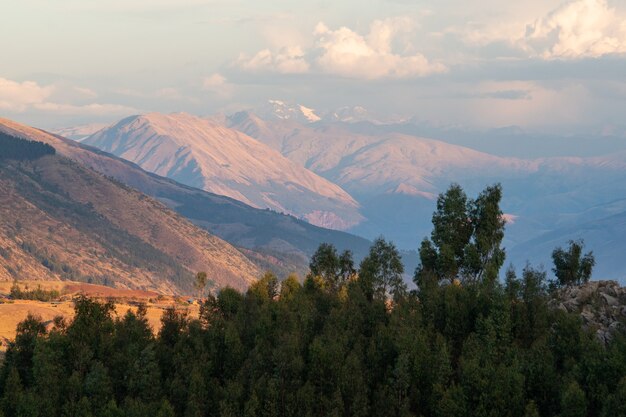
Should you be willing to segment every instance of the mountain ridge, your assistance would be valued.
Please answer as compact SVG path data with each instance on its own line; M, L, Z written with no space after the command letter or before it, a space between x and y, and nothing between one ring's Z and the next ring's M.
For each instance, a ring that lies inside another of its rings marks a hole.
M192 292L194 272L204 270L216 286L231 286L242 289L257 279L261 271L247 257L226 242L197 227L156 200L99 173L62 153L62 145L55 155L48 155L32 161L0 160L0 186L3 196L0 235L3 256L0 260L0 275L3 280L34 276L52 279L73 278L127 288L152 289L164 293ZM48 139L43 142L54 145L56 141L42 132L0 118L0 134L27 140Z
M258 208L269 208L303 218L316 225L344 229L358 223L362 219L358 213L358 203L340 187L293 163L279 153L247 135L205 119L183 113L165 115L154 113L132 116L87 138L83 142L136 163L147 170L191 186L231 197Z

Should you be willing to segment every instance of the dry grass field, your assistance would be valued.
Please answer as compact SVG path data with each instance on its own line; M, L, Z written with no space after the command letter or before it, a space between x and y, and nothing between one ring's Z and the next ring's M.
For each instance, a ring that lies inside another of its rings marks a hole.
M57 316L62 316L70 321L74 314L72 298L80 294L100 300L114 300L116 307L116 316L121 317L129 310L135 310L138 303L144 303L147 307L147 318L154 332L158 331L160 327L160 319L165 309L171 306L187 310L190 316L197 317L199 310L198 305L190 305L182 298L177 298L169 296L160 296L156 293L151 291L131 290L116 289L97 285L66 281L20 281L19 284L22 289L33 289L40 287L45 290L57 290L61 295L60 301L45 302L26 300L10 300L6 298L10 291L12 282L0 282L0 352L5 351L8 341L14 339L17 324L26 318L29 313L40 317L45 322L51 322Z

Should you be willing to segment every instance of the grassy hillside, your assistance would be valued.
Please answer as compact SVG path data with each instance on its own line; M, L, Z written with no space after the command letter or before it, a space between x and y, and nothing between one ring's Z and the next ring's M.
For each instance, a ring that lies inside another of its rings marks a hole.
M366 254L370 244L368 240L346 233L317 227L291 216L281 214L268 210L256 209L236 200L182 185L174 181L146 172L136 165L101 151L49 133L22 125L5 119L0 119L0 129L53 145L59 153L114 179L157 199L203 228L238 247L245 248L250 257L264 269L270 267L282 275L295 271L303 272L308 267L308 259L322 242L333 243L339 250L352 249L356 259L360 259ZM416 261L407 254L409 261L408 270L412 270Z
M215 285L244 288L259 275L259 270L240 252L224 241L209 234L173 212L161 203L112 179L103 176L73 160L57 155L48 155L32 160L5 159L0 161L0 279L69 279L123 287L153 289L163 292L191 292L193 287L193 274L197 271L206 271ZM0 133L0 147L8 136Z

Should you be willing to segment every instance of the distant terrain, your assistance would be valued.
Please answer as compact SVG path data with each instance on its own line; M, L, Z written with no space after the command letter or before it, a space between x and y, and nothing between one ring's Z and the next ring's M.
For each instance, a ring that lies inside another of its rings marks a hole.
M585 239L598 256L597 275L604 277L626 281L626 263L613 254L626 251L622 218L626 212L626 142L618 137L589 138L577 137L536 137L515 129L488 132L484 135L460 130L430 129L410 121L374 121L365 109L344 109L309 121L298 112L299 105L270 103L261 109L240 112L224 118L224 123L262 141L292 160L341 186L359 202L365 220L351 228L350 232L369 238L382 234L406 249L415 249L430 229L429 218L435 207L436 196L455 181L473 193L488 184L501 183L504 189L503 208L509 221L505 245L510 256L507 260L521 267L528 261L547 264L550 248L572 239ZM594 156L580 157L581 149L588 149L583 153ZM551 157L536 157L543 153ZM526 148L534 153L523 153Z
M357 259L361 259L369 249L370 241L347 233L318 227L297 218L272 211L254 208L231 198L214 194L187 186L182 185L172 180L149 173L132 163L96 149L34 128L4 120L0 125L7 131L15 132L26 137L53 145L58 153L121 183L138 190L157 199L167 206L189 219L194 223L236 246L262 270L271 269L283 276L295 271L303 275L308 271L308 259L322 242L332 243L341 250L352 248ZM406 253L407 270L413 270L416 264L416 254Z
M86 138L82 142L136 163L146 170L190 186L233 198L258 208L266 208L303 218L313 224L338 229L346 229L360 222L357 202L337 185L317 175L299 164L294 163L266 145L240 132L198 117L182 113L168 115L152 113L145 115L127 118Z

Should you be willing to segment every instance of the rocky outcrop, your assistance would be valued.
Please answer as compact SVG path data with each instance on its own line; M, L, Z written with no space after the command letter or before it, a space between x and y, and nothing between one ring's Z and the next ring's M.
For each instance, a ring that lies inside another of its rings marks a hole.
M561 288L556 292L551 305L564 311L580 315L584 327L595 332L598 338L605 343L610 340L615 331L626 328L626 287L622 287L615 281L594 281L578 286Z

